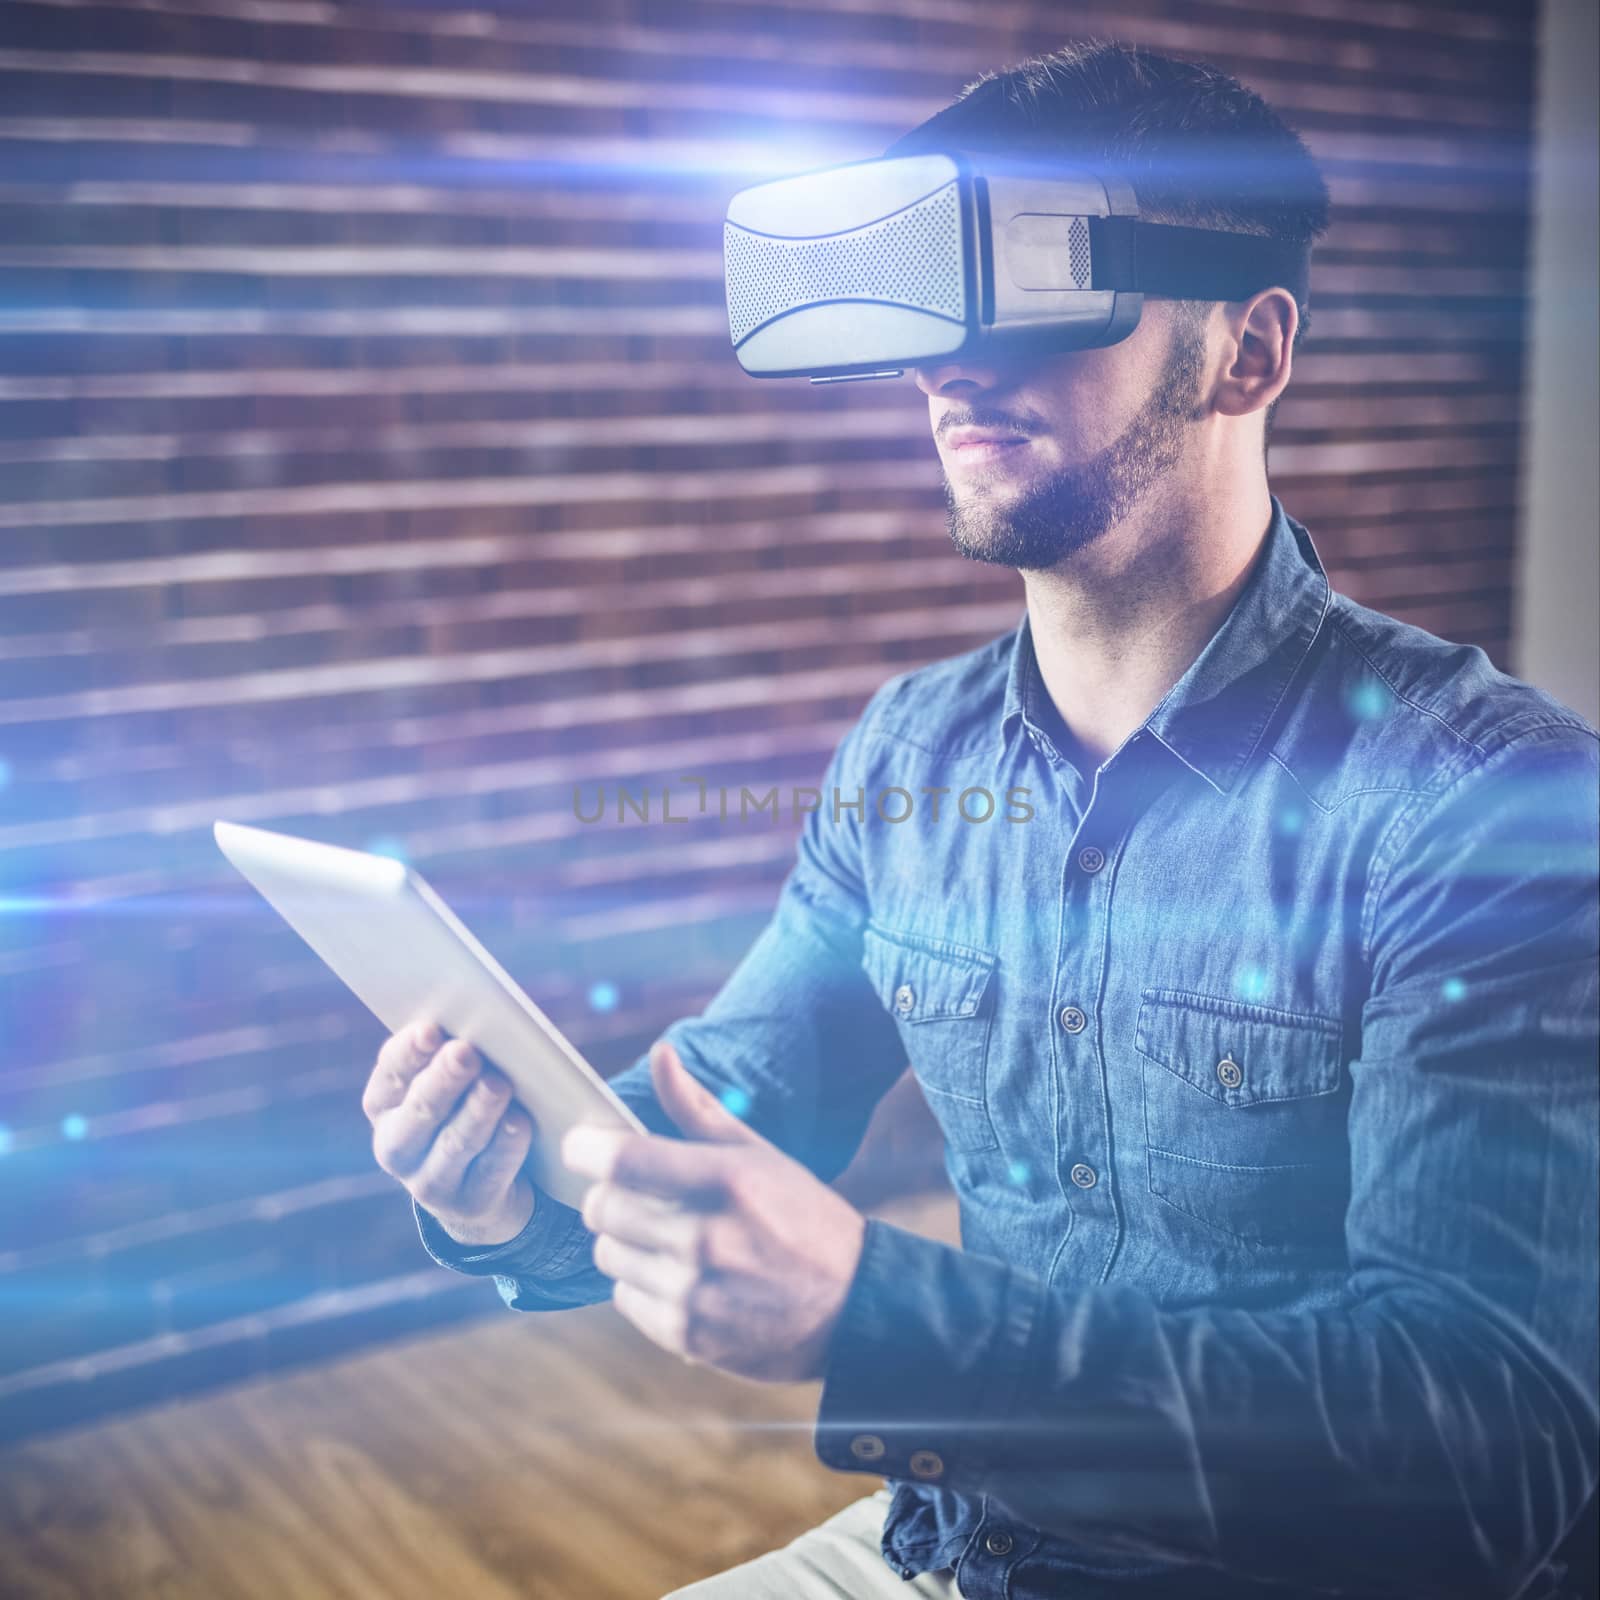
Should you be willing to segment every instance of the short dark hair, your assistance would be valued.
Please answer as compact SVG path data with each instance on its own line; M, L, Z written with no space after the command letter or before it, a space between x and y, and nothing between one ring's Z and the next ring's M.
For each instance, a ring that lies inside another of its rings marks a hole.
M1320 170L1303 141L1263 99L1220 68L1157 53L1116 40L1074 43L1001 72L987 72L964 88L952 103L893 144L885 154L901 155L948 145L981 152L1069 159L1130 183L1143 215L1150 220L1263 235L1310 247L1328 228L1329 197ZM1302 299L1295 348L1309 327L1309 309ZM1270 437L1276 402L1267 411L1264 437ZM1199 313L1205 302L1184 302L1186 310Z

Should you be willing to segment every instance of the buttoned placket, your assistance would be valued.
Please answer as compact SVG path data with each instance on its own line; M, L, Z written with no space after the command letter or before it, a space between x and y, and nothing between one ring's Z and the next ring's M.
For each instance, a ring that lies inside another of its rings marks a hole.
M1055 1062L1058 1180L1077 1227L1101 1225L1106 1231L1104 1259L1109 1265L1119 1239L1121 1219L1109 1158L1110 1099L1097 1021L1101 974L1099 952L1105 948L1113 882L1112 861L1133 819L1151 741L1140 729L1094 775L1090 798L1064 856L1061 879L1062 914L1056 963L1056 992L1051 1001L1050 1025ZM1041 733L1041 754L1053 767L1062 760Z

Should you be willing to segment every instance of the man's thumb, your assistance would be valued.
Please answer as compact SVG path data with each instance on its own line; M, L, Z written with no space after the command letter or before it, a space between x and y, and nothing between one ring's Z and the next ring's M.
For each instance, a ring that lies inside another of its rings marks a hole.
M661 1104L681 1132L691 1138L715 1142L760 1142L760 1136L737 1117L715 1094L687 1070L672 1043L659 1039L651 1046L649 1055L653 1084Z

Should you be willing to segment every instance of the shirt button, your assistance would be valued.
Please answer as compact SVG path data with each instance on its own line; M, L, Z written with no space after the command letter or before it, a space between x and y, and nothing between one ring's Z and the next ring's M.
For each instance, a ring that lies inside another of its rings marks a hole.
M1078 855L1078 864L1085 873L1092 874L1097 872L1104 866L1105 858L1101 850L1096 847L1090 846L1081 850Z
M1238 1088L1242 1082L1242 1069L1230 1056L1226 1056L1217 1064L1216 1073L1221 1083L1229 1089Z
M912 1453L909 1459L909 1466L912 1473L919 1478L928 1479L937 1478L943 1474L944 1466L941 1456L930 1450L920 1450Z
M1082 1031L1086 1024L1086 1016L1080 1009L1071 1005L1063 1007L1059 1014L1060 1023L1067 1032L1075 1034Z
M876 1460L884 1456L886 1447L883 1440L878 1436L868 1434L852 1437L849 1446L852 1455L862 1460Z
M1078 1163L1071 1168L1070 1175L1072 1181L1081 1188L1086 1189L1092 1188L1097 1183L1097 1175L1093 1168L1083 1163Z
M985 1547L989 1553L998 1556L1004 1556L1012 1550L1014 1542L1010 1535L1002 1531L998 1531L989 1534L985 1541Z
M896 1011L902 1014L908 1013L913 1009L915 1002L914 990L909 985L903 984L896 989L894 996L894 1004Z

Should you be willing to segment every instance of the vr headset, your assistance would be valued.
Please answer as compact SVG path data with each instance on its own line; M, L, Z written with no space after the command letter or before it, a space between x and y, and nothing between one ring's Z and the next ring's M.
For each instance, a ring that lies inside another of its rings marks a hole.
M732 347L744 371L758 378L808 377L815 383L901 376L908 368L965 360L1013 360L1113 344L1133 333L1145 295L1234 302L1276 284L1306 304L1310 247L1265 237L1140 220L1132 186L1120 179L948 151L860 161L748 188L729 201L724 234L726 294Z

